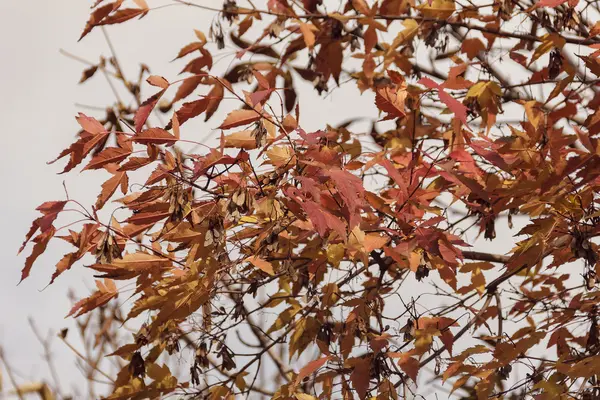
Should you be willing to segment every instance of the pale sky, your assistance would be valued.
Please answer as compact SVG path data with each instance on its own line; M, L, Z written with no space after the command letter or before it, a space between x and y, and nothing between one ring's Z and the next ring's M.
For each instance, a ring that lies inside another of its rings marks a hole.
M35 208L44 201L64 199L63 179L71 196L86 205L93 204L103 179L108 177L102 172L77 174L81 167L66 175L57 175L63 164L45 165L63 149L70 145L78 128L74 117L79 110L93 116L94 112L77 107L76 103L105 106L114 99L102 76L81 85L77 84L84 66L60 54L60 48L83 58L96 62L101 54L109 56L108 48L100 30L96 30L78 43L78 38L88 17L90 1L78 0L49 1L45 0L12 1L4 0L0 2L0 86L3 91L0 101L0 111L3 116L2 142L4 150L0 159L0 172L4 189L0 201L2 228L0 232L0 250L4 257L3 273L0 282L0 343L20 382L45 379L48 373L41 356L42 348L35 338L26 320L31 316L42 333L73 326L73 319L64 319L71 305L66 293L72 288L79 297L87 296L93 284L91 271L85 271L79 266L60 277L53 285L46 287L56 263L70 247L54 241L34 266L30 277L17 287L25 255L17 257L16 253L32 220L38 216ZM174 79L183 63L168 63L180 47L194 40L193 27L207 33L214 12L172 6L148 15L144 19L108 29L126 73L137 74L137 64L142 61L152 68L152 73ZM371 93L360 96L355 84L350 83L321 100L313 90L301 90L300 99L303 126L307 131L323 128L325 123L341 122L349 117L376 116ZM81 381L74 365L74 355L57 340L53 348L64 385ZM186 124L184 135L198 129L198 139L208 134L220 121L217 115L207 124ZM500 253L509 251L512 241L503 236L499 226L499 240L480 248ZM217 64L228 64L233 56L228 56ZM205 1L220 8L222 1ZM168 3L149 0L151 6Z

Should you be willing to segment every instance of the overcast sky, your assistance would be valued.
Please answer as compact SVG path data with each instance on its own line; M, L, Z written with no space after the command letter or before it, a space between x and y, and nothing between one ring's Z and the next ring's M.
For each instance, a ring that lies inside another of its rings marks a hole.
M0 250L4 257L0 282L0 344L21 381L44 379L48 374L41 357L41 349L27 323L28 316L34 319L41 332L56 331L73 325L72 319L64 319L71 305L66 293L72 287L78 297L87 296L93 283L90 272L77 267L69 273L62 275L53 285L46 287L56 263L69 247L52 241L46 254L39 258L29 279L17 286L25 256L17 257L16 253L32 220L38 216L35 209L43 201L64 199L63 179L71 196L86 205L93 204L101 183L108 177L103 172L63 175L57 175L63 164L47 165L61 150L70 145L78 128L74 118L79 110L97 116L94 112L78 107L76 103L106 107L114 98L104 80L99 77L83 85L77 84L84 66L60 54L60 48L94 62L101 55L109 56L108 48L100 30L95 31L78 44L77 40L88 17L90 1L78 0L38 0L16 1L2 0L0 4L0 86L3 92L0 98L0 111L3 118L0 166L3 188L0 204L2 227L0 231ZM126 74L137 74L138 63L143 62L152 67L152 73L174 79L182 64L169 64L176 50L194 39L192 28L208 32L213 13L196 9L173 7L150 14L144 19L108 29ZM314 91L301 91L302 124L307 131L323 128L326 122L340 122L351 116L374 116L376 111L371 94L360 96L353 83L335 91L325 99L318 99ZM78 381L72 353L57 341L53 347L64 384ZM207 124L186 125L185 135L196 128L199 135L208 135L220 120L216 118ZM497 253L510 250L510 242L499 239L494 244ZM230 56L218 62L227 64L232 60ZM167 2L149 0L152 6Z

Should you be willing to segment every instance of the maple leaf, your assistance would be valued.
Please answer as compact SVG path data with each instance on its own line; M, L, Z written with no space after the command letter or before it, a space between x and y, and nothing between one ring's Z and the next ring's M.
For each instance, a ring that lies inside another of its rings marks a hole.
M422 84L430 89L437 89L440 100L445 103L449 110L453 112L458 119L464 124L467 124L466 113L467 115L467 108L460 102L444 91L444 86L438 84L429 78L421 78L418 83Z
M346 225L339 219L320 207L317 203L309 200L301 203L301 205L316 229L320 236L325 237L326 232L330 229L338 233L342 237L346 237Z
M377 107L382 111L388 113L388 115L382 119L387 120L397 118L401 118L406 115L405 108L405 103L407 96L407 92L404 90L399 90L389 87L385 87L380 89L377 89L375 102Z
M272 264L256 256L252 256L246 259L246 260L261 270L265 272L270 275L274 275L274 272Z

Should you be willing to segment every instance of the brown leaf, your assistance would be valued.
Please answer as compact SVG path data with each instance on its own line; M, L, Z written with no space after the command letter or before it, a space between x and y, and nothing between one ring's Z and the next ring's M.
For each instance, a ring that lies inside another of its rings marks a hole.
M352 384L358 395L359 399L365 399L367 392L369 388L370 374L370 370L371 358L364 358L356 363L350 377Z
M128 177L124 171L117 171L112 177L102 184L102 190L97 199L95 206L97 210L101 209L110 198L115 192L119 186L121 186L121 190L124 195L127 191Z
M175 60L183 57L195 51L199 50L204 47L205 43L201 42L192 42L181 49L178 54L174 59Z
M111 3L107 4L93 11L79 39L80 41L84 37L96 26L109 14L115 9L119 7L122 0Z
M95 74L99 67L98 65L94 65L88 68L83 71L82 76L79 82L80 84L86 81L92 77Z
M342 68L343 54L343 48L340 41L333 41L322 45L315 59L315 67L317 71L322 73L326 82L331 76L338 84Z
M38 230L42 233L52 228L52 224L67 203L66 201L52 201L48 202L45 202L35 209L44 215L34 220L29 230L23 243L18 252L21 253L29 241Z
M124 9L116 11L115 13L103 19L98 25L107 25L118 24L127 21L136 17L145 15L149 11L146 9L128 8L130 9Z

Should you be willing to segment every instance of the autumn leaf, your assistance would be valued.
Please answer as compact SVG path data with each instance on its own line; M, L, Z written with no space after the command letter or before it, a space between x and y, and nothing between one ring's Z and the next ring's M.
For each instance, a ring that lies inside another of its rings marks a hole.
M455 115L463 124L467 124L466 113L467 115L467 108L460 102L447 93L443 88L443 85L439 85L429 78L422 78L418 83L422 84L430 89L437 89L440 100L445 103L449 110L452 111Z
M136 132L141 132L142 128L146 122L150 114L164 93L166 89L164 89L159 92L155 94L142 103L139 108L135 115L134 119L135 127ZM168 87L168 82L165 81L165 82ZM157 83L162 85L162 82Z
M233 111L227 115L226 119L223 122L220 127L220 129L229 129L240 126L249 124L253 122L257 121L261 119L261 113L257 111L253 110L247 110L239 110Z
M382 119L387 120L397 118L401 118L406 115L405 108L405 103L407 96L407 92L403 90L399 91L388 87L376 90L376 97L375 104L380 110L387 113L387 116Z
M105 149L92 158L89 163L85 166L83 170L97 169L101 168L106 165L112 163L118 163L122 161L126 158L132 153L131 150L118 147L111 147Z
M331 356L326 356L310 362L300 369L295 381L295 385L299 385L305 378L312 374L324 365L331 359Z
M107 303L118 295L118 292L116 286L112 280L108 279L104 279L104 281L97 280L96 283L98 290L88 297L78 301L72 308L68 314L67 317L71 316L78 317L99 307Z
M256 256L252 256L246 259L246 260L261 270L270 275L274 275L274 272L272 264Z
M172 144L178 141L178 139L165 130L160 128L149 128L133 136L131 140L143 144Z
M101 209L110 198L115 192L120 185L123 194L127 193L128 178L125 171L116 171L112 177L102 184L102 190L97 199L95 206L96 209Z

